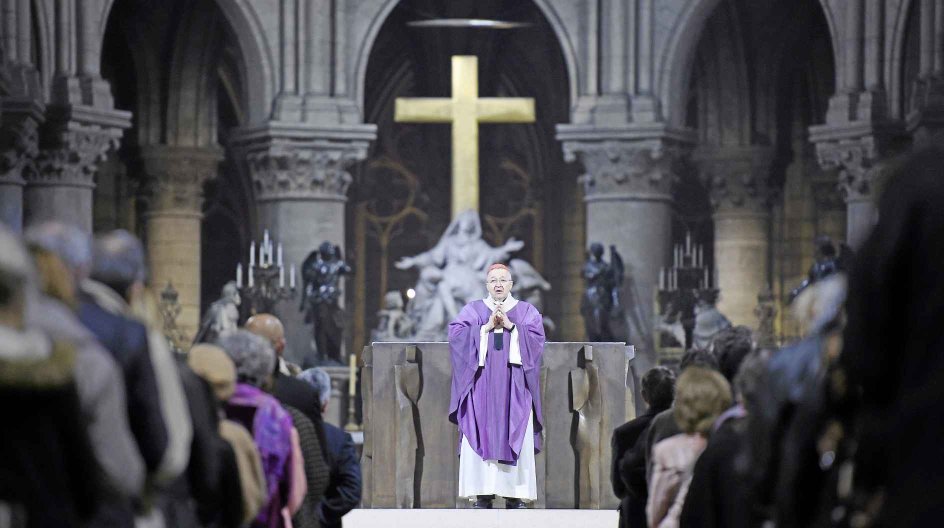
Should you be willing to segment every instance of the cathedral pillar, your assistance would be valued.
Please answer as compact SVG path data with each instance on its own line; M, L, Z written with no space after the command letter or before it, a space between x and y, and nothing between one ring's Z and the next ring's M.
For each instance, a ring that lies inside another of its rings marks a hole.
M25 174L26 186L24 193L25 225L53 220L75 225L88 231L92 229L92 194L98 163L104 159L110 149L117 148L123 129L130 127L130 113L116 110L109 110L78 106L51 107L47 112L46 121L39 133L39 150L35 171Z
M204 183L217 175L218 165L222 158L222 151L217 147L184 147L152 145L143 147L141 151L148 208L145 216L148 263L151 286L159 291L171 282L178 293L182 310L176 321L184 335L193 337L199 324L200 311L201 243L201 227Z
M348 170L352 164L366 158L368 143L376 137L374 125L353 125L317 128L279 123L271 123L262 127L241 130L235 139L235 144L253 185L258 214L258 225L254 226L255 239L260 241L263 230L268 230L271 237L283 244L285 270L294 265L299 289L294 298L278 305L277 314L285 326L287 344L286 357L303 366L311 366L315 356L311 345L313 327L306 325L299 310L301 291L300 269L304 259L325 240L344 248L347 191L353 179ZM351 325L345 325L346 339L350 338Z
M838 186L846 205L846 242L854 249L858 248L871 231L878 219L877 202L885 171L891 158L901 149L902 137L897 127L878 133L861 133L862 127L826 125L811 127L811 140L816 143L819 162L825 169L838 169Z
M769 284L770 206L768 182L772 151L767 147L721 147L697 152L696 158L703 183L708 189L713 209L716 286L720 289L718 308L736 325L756 326L755 308L757 304L757 297Z
M586 243L600 242L608 249L613 244L624 259L626 274L622 296L626 312L629 344L636 346L638 361L637 372L644 372L656 363L653 336L654 295L660 269L668 264L671 242L671 221L672 185L675 178L674 164L678 159L682 143L664 138L640 139L621 138L611 131L588 133L575 126L568 129L560 126L558 136L562 141L566 161L579 161L584 172L582 178L586 211ZM586 253L587 248L569 248L570 251Z
M26 182L24 175L35 172L35 159L38 153L38 127L43 119L43 107L37 101L27 98L4 98L0 104L3 116L2 125L0 125L0 221L18 232L22 229L23 219L23 193Z

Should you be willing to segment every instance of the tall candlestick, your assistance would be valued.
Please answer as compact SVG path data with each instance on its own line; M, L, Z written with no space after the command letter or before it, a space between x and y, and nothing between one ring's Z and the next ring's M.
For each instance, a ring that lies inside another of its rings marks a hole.
M269 241L269 233L267 229L264 231L263 245L266 246L268 245Z
M284 266L283 265L283 247L281 242L280 242L277 247L277 265L280 267Z
M691 255L691 239L690 232L687 232L686 237L686 252L690 257Z
M705 284L704 288L706 289L710 288L710 277L708 268L706 267L704 270L704 280Z
M290 267L290 288L294 290L296 286L295 279L295 267L293 263Z
M254 267L253 265L250 265L248 269L248 287L251 288L254 286L254 279L253 275Z
M279 269L279 286L280 288L284 288L285 284L285 280L284 267L279 266L281 267L277 268Z
M243 286L242 268L241 263L237 263L236 276L236 282L237 288L242 288Z
M256 242L252 241L250 247L250 251L249 266L251 267L255 265L255 243Z
M349 368L350 372L348 392L350 397L352 398L356 396L356 380L357 376L356 363L356 354L351 353L349 357Z
M661 290L665 290L665 270L664 268L660 268L659 275L659 289Z

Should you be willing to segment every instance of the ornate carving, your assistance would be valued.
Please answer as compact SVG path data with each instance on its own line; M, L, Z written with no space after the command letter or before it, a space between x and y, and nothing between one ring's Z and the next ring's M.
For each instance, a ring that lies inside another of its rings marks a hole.
M396 424L397 459L396 468L396 500L398 508L414 508L419 506L416 502L415 483L421 482L421 477L416 474L422 465L417 463L417 458L421 457L422 439L419 435L420 427L416 405L422 391L422 380L417 349L414 345L406 346L406 356L403 365L394 365L394 371L397 403Z
M708 191L712 207L717 211L740 209L766 211L773 195L769 186L769 175L771 151L768 147L749 147L738 149L726 149L698 154L699 177Z
M0 126L0 181L7 183L25 185L23 174L35 172L35 168L31 169L39 151L39 139L38 128L42 118L42 106L31 100L13 100L7 99L2 101L3 113L2 126Z
M105 124L66 118L47 124L40 137L40 149L37 161L38 170L29 176L29 184L33 186L51 185L60 186L94 187L94 177L100 161L104 160L109 150L118 146L125 123Z
M210 147L201 148L191 147L150 146L141 149L145 175L144 189L149 201L150 211L170 211L179 210L200 214L202 208L203 192L203 184L217 175L218 165L223 156L220 148Z
M276 146L266 149L247 153L246 158L258 201L285 199L312 198L346 200L347 189L353 180L347 169L351 164L366 158L367 152L366 145L347 143L327 143L310 146Z
M825 169L838 169L838 188L845 202L871 201L877 185L885 172L888 160L903 146L903 137L897 128L889 127L868 130L850 129L823 125L811 129L811 140L816 141L816 150L819 163Z
M571 404L577 423L575 448L579 465L578 484L579 493L578 504L580 509L599 509L601 502L601 459L603 451L603 437L608 428L606 423L599 368L593 361L592 345L584 345L583 352L585 364L583 368L578 368L570 370L570 378L572 389Z
M671 189L676 177L675 163L680 155L680 150L661 141L630 141L606 140L604 141L568 141L563 144L565 161L570 162L579 161L583 166L585 173L580 179L584 186L585 196L589 200L620 195L668 200L671 199Z

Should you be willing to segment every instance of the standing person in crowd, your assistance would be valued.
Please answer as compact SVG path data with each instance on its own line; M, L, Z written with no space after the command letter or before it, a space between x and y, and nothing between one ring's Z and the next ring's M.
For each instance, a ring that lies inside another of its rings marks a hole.
M0 438L0 515L12 525L32 528L84 526L101 499L99 469L86 432L80 400L76 387L76 352L71 343L51 340L38 331L27 327L27 308L38 296L32 264L23 246L5 226L0 226L0 419L4 425Z
M221 489L219 505L210 512L214 517L206 525L216 528L236 528L248 524L255 518L266 499L266 484L259 453L249 432L239 423L226 419L222 407L234 393L236 385L236 370L232 361L219 346L207 344L197 344L188 353L188 366L211 386L218 403L219 432L223 442L219 449L221 464Z
M104 472L106 497L99 505L89 525L93 527L133 524L133 501L139 498L143 490L145 475L145 466L129 424L124 378L116 361L81 323L73 311L79 306L74 270L78 262L89 261L91 250L89 236L78 228L56 223L46 223L26 230L26 237L44 291L29 307L28 324L55 340L70 343L76 350L75 376L83 422L88 424L88 431L97 462Z
M654 445L660 441L678 434L682 432L674 416L674 408L668 408L654 416L644 434L644 443L641 447L646 466L646 474L647 482L651 478L652 462L652 450ZM714 354L708 351L699 349L690 349L682 358L679 365L679 371L683 372L688 368L694 366L717 370L718 366L717 360Z
M236 366L238 383L226 406L226 415L251 431L258 450L266 477L266 502L252 524L253 528L280 528L291 526L291 517L299 510L307 490L307 485L298 435L290 416L274 397L264 392L263 388L269 387L277 359L269 343L263 338L243 329L223 335L218 343L226 352Z
M82 290L96 305L112 314L137 319L130 306L139 302L145 288L146 273L145 254L143 246L135 236L124 230L116 230L98 237L95 241L91 280L82 282ZM176 362L160 329L148 326L146 321L142 321L146 330L146 347L153 369L161 413L166 428L168 443L156 473L156 483L162 485L172 481L184 471L188 463L193 432L186 398L179 375Z
M647 411L642 415L616 428L611 439L612 455L611 480L615 496L621 499L620 510L620 528L642 527L646 524L645 508L647 493L645 460L637 446L643 444L644 433L655 415L671 407L674 397L675 375L670 369L663 367L656 367L646 372L641 381L641 395L647 406Z
M653 448L652 456L653 460L651 477L649 481L649 494L646 510L649 528L672 528L678 526L678 522L691 479L694 465L707 443L707 437L716 418L731 405L731 388L725 378L715 371L699 367L689 367L683 371L676 384L676 397L672 412L682 433L659 442Z
M941 410L944 405L944 323L944 179L944 150L937 146L911 155L892 172L880 202L877 225L857 254L849 282L848 320L839 362L854 392L862 394L858 418L860 428L855 473L858 487L867 494L869 504L879 511L867 511L878 526L936 526L944 519L944 460L938 455L944 432Z
M249 318L245 326L247 330L268 340L276 354L276 366L273 372L273 383L270 392L277 399L291 416L294 425L299 434L300 443L303 456L308 491L300 508L294 519L296 528L317 528L318 522L317 507L323 496L329 482L329 465L326 453L321 409L317 404L317 395L312 387L288 374L287 362L282 358L286 343L284 336L284 328L280 320L271 314L258 314Z
M686 497L680 520L680 527L703 528L747 528L760 525L761 515L756 511L749 471L750 467L747 420L746 415L757 412L757 398L771 352L767 350L753 351L743 360L734 379L736 405L715 419L707 446L695 464L690 487Z
M351 435L330 423L324 423L330 466L330 478L327 490L318 505L318 513L321 526L325 528L342 528L342 517L359 504L361 497L361 469ZM326 410L331 397L331 378L322 368L313 368L302 372L299 376L300 379L312 385L320 396L319 402L322 413Z

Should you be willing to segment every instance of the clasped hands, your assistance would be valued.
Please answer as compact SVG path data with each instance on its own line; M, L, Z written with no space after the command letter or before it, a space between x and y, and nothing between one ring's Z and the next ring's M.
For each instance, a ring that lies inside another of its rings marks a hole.
M514 326L514 325L507 316L500 305L498 305L490 316L486 327L487 331L497 328L503 328L510 331Z

